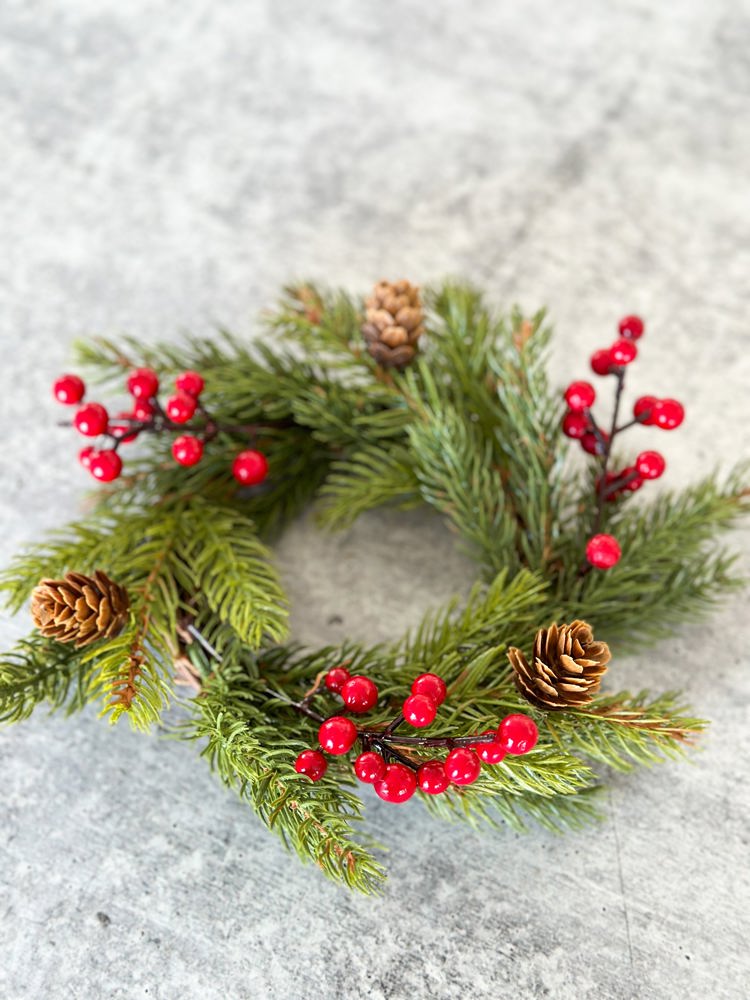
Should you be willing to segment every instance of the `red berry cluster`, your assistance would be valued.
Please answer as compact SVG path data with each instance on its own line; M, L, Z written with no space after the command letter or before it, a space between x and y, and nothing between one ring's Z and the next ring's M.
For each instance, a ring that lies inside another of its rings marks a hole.
M200 400L204 387L204 378L196 371L185 371L176 377L173 392L162 405L158 397L160 383L157 374L147 367L131 370L125 385L132 399L132 407L113 416L99 402L83 402L86 390L83 380L75 374L64 374L54 382L53 391L56 400L66 405L80 405L73 418L73 426L85 437L102 437L107 441L104 447L87 446L79 454L80 463L98 480L108 482L117 479L121 473L123 462L118 452L121 445L135 441L142 433L188 431L192 433L179 433L172 442L171 451L175 462L184 467L194 466L202 460L206 442L215 436L222 428L212 420ZM267 477L268 459L259 451L247 448L235 457L232 467L233 477L244 486L258 485Z
M362 749L354 762L354 771L360 781L373 785L378 797L389 802L405 802L418 789L427 794L440 794L453 785L469 785L478 778L483 764L499 764L507 754L519 755L527 753L537 744L538 730L532 719L524 714L508 715L496 730L488 730L479 735L461 738L400 736L395 730L405 722L420 730L433 722L448 692L444 680L434 673L423 673L413 681L410 695L404 700L401 714L383 730L360 729L350 718L338 714L323 720L308 709L310 694L303 704L307 714L320 719L318 738L322 751L334 756L348 754L358 740ZM323 681L328 691L338 694L351 712L361 714L374 707L378 697L377 687L371 679L363 675L351 676L343 665L329 670ZM308 749L297 755L295 770L315 781L322 779L327 769L327 761L320 749ZM444 747L448 752L445 759L414 760L404 750Z
M587 542L586 557L590 566L604 570L615 565L621 557L620 545L612 535L596 533L603 503L614 501L640 489L646 480L659 478L667 467L663 457L658 451L642 451L632 464L618 471L608 468L614 440L619 433L638 423L671 431L681 425L685 410L677 400L644 395L635 402L632 421L618 426L619 405L627 368L637 357L636 341L644 334L644 322L639 316L626 316L619 323L619 339L609 348L597 350L591 358L591 368L598 376L614 375L617 380L614 413L610 430L606 431L597 422L591 410L596 398L595 388L587 380L570 383L564 394L568 409L562 420L562 430L566 436L579 440L583 449L601 462L601 470L596 482L598 500L595 533Z

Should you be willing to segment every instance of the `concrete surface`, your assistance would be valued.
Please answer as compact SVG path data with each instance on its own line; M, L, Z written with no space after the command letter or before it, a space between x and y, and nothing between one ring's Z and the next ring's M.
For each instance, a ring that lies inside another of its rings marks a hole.
M460 273L486 285L497 302L548 303L560 332L555 355L560 382L585 373L585 355L610 339L619 314L640 310L650 321L639 365L639 388L686 398L690 414L683 431L664 440L671 483L683 482L747 449L748 361L750 10L743 0L598 3L593 0L365 3L102 0L5 0L0 13L0 169L3 178L0 313L3 429L0 558L76 512L85 483L47 393L75 334L127 330L147 339L210 330L217 319L250 336L256 315L286 278L308 275L362 290L382 276L429 280ZM619 661L611 683L684 688L694 705L716 722L696 763L613 780L607 824L577 837L482 835L428 821L417 803L397 810L373 800L369 824L390 846L391 879L382 900L350 898L289 858L247 810L216 785L191 748L106 727L90 713L70 721L40 717L0 735L0 997L177 1000L405 998L745 998L749 974L748 768L750 685L746 599L738 595L711 619L636 660ZM469 580L471 571L437 521L418 515L368 517L343 538L324 539L305 521L292 529L280 549L298 638L314 643L350 634L371 640L389 637ZM3 646L28 626L3 617Z

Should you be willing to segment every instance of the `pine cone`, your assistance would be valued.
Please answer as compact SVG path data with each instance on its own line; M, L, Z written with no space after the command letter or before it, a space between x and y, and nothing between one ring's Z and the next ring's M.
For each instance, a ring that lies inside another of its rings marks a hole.
M583 621L577 620L568 625L552 625L547 629L540 629L535 638L532 665L528 663L522 652L513 646L507 651L519 690L529 702L543 709L579 708L588 705L599 688L601 679L612 656L607 643L594 641L591 627Z
M418 339L424 331L423 322L424 317L418 288L404 279L393 283L382 281L375 286L371 297L366 300L366 319L361 328L369 353L383 367L404 368L416 356Z
M71 571L61 580L43 579L34 590L31 601L31 613L35 624L43 635L54 638L63 643L74 643L77 648L106 637L110 638L119 634L128 618L129 602L127 591L111 580L101 571L97 570L92 577Z

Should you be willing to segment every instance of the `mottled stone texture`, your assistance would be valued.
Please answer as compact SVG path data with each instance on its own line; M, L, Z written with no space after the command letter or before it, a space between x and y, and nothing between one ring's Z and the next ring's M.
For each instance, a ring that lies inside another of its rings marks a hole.
M487 286L497 303L548 304L559 331L555 354L560 380L584 374L586 354L609 339L621 311L643 311L649 322L638 387L687 399L689 418L681 434L660 437L675 485L747 448L748 360L750 22L747 5L733 0L598 3L593 0L363 3L239 0L5 0L0 13L0 170L3 176L0 346L2 350L1 559L77 510L86 481L47 394L76 334L128 331L150 340L189 329L208 335L217 320L251 336L257 315L286 278L311 276L363 290L381 276L425 282L459 273ZM216 785L192 748L107 727L90 712L73 720L39 717L0 736L0 997L7 998L261 1000L553 997L557 1000L748 996L748 627L745 599L737 596L710 621L636 659L614 661L610 683L682 688L714 726L694 764L612 779L605 825L579 836L481 834L428 821L420 806L370 803L370 825L390 846L391 880L380 900L349 897L291 859L245 808ZM469 581L473 573L442 526L423 514L368 516L346 535L323 538L308 520L294 526L281 545L281 561L294 601L294 634L307 642L387 638ZM4 617L4 645L29 625Z

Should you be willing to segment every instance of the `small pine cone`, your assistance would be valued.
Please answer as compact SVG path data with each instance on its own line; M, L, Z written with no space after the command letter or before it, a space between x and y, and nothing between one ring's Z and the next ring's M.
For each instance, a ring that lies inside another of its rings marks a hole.
M129 600L126 589L113 582L101 571L97 570L92 577L71 571L61 580L43 579L32 593L31 612L35 624L42 634L63 643L74 643L78 648L103 638L110 638L119 634L128 618Z
M592 629L587 623L577 620L568 625L552 625L547 629L540 629L536 634L531 666L518 648L512 647L508 650L508 657L515 674L516 683L523 696L534 705L546 710L584 707L593 700L593 696L599 689L601 678L611 658L607 643L594 641Z
M412 361L416 354L418 340L424 330L423 323L424 316L418 288L404 279L393 283L382 281L375 286L371 297L366 300L366 317L361 329L370 355L383 367L403 368Z

